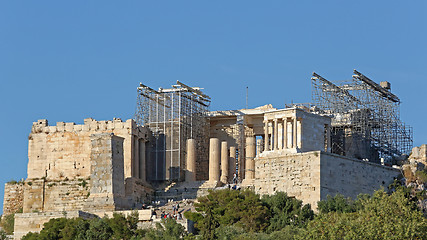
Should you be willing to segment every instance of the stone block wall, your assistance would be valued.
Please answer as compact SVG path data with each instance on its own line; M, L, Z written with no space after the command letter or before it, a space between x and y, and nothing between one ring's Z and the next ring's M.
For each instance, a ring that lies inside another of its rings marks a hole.
M260 194L272 194L277 191L282 191L287 192L289 196L293 196L301 200L306 204L310 203L315 210L318 201L326 199L327 195L335 196L338 193L348 197L356 198L358 194L363 193L371 194L382 187L387 187L400 174L400 170L385 166L360 160L329 153L318 151L290 154L286 155L272 152L268 154L263 154L255 159L255 179L254 183L255 191Z
M98 133L111 133L124 138L124 171L125 177L137 176L135 168L136 164L135 155L135 138L145 141L148 139L149 132L147 128L143 127L138 127L132 119L123 122L119 118L112 121L99 121L89 118L84 120L84 125L77 125L71 122L69 123L59 122L54 126L49 126L47 120L39 120L33 124L29 139L28 158L29 156L28 169L28 179L38 179L45 178L51 180L81 178L86 178L90 176L90 168L91 144L90 135Z
M19 183L6 183L5 186L4 194L3 209L3 215L7 215L18 212L19 211L23 209L24 187L25 183L21 182L17 182Z
M127 201L131 203L129 204L132 209L136 208L139 209L142 207L142 204L150 205L153 198L154 190L145 182L140 179L134 178L127 178L125 181L125 193L127 200Z
M123 138L116 136L110 133L91 134L91 180L90 197L88 198L86 206L88 208L94 208L108 210L114 210L126 208L124 201L125 193L125 183L123 167Z
M315 207L320 199L320 153L318 152L299 153L286 155L282 154L276 154L273 151L269 154L260 156L255 159L255 180L254 182L255 192L262 195L268 194L269 195L273 194L278 191L286 192L289 195L301 200L306 204L308 203Z
M325 125L331 126L331 117L322 116L315 114L310 113L299 110L298 113L298 117L302 118L302 147L301 152L316 151L325 151L325 146L327 139L324 138L328 137L325 134ZM330 145L329 148L330 150Z
M320 172L321 180L321 199L326 199L327 195L333 196L339 193L352 198L356 198L358 194L362 193L371 194L382 187L387 188L401 173L399 169L365 161L329 153L323 153L322 151L320 160L321 166Z
M46 181L43 179L38 180L27 180L24 191L24 197L23 213L55 211L65 211L80 210L84 209L86 200L90 194L89 190L90 188L90 181L87 179L67 180L59 181Z

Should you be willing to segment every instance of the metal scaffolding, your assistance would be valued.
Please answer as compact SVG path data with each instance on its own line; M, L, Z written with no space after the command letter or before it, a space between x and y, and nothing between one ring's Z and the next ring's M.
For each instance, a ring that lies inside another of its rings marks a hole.
M206 119L206 115L209 109L210 101L210 97L206 95L197 87L190 87L178 81L176 85L172 85L172 89L161 89L155 90L141 83L138 89L137 108L135 116L135 120L138 125L143 125L147 127L152 131L154 140L148 150L147 168L154 170L151 174L147 174L148 179L154 181L170 180L174 181L181 180L185 178L184 172L186 163L185 159L186 153L186 140L191 138L196 140L196 155L199 163L207 160L208 156L208 127Z
M411 127L401 122L399 109L400 105L400 99L390 92L390 86L388 82L383 82L379 85L355 69L351 80L345 81L335 84L329 81L314 72L312 78L312 100L318 112L332 116L331 140L332 144L332 152L342 155L378 162L382 159L387 163L393 163L403 155L410 153L413 145L413 135Z

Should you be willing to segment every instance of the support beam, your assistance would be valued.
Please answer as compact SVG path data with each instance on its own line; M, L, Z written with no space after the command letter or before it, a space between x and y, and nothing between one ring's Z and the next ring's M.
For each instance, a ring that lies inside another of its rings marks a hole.
M327 125L326 126L326 136L327 140L326 138L327 146L326 151L329 152L331 152L331 128L329 124Z

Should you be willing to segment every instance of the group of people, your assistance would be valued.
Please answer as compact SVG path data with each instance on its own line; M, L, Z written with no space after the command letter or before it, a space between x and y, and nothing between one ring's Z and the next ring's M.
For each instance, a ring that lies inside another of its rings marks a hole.
M167 213L164 211L162 211L161 216L160 214L161 219L174 218L172 219L178 220L182 220L183 218L181 212L179 212L179 207L180 209L179 203L175 205L172 205L172 209L173 213ZM154 216L157 216L157 214L155 210L153 213Z

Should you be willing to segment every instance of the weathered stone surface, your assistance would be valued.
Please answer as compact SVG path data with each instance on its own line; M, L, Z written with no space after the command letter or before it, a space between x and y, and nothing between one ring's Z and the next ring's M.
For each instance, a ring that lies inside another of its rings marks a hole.
M254 183L255 191L260 194L272 194L277 191L283 191L301 200L305 203L310 203L315 209L317 206L317 202L326 198L327 194L333 196L339 193L349 197L355 198L359 193L367 193L371 194L375 190L388 186L401 172L397 169L393 168L329 153L318 151L313 152L299 153L285 155L279 152L278 154L263 154L255 159L256 177Z
M91 181L90 195L86 203L86 208L110 210L124 209L127 207L125 201L124 175L123 150L123 138L115 136L111 133L91 134L91 141L92 145L91 150L91 174L90 183Z
M5 186L4 194L3 209L3 215L8 215L19 211L23 209L24 187L25 183L21 182L17 182L19 183L6 183Z
M427 145L425 144L424 144L419 147L415 147L413 148L411 153L409 157L410 160L416 160L417 162L421 162L422 164L427 165Z
M140 156L135 153L136 148L134 143L135 139L139 139L143 142L147 140L148 129L144 127L137 127L135 122L131 119L123 123L119 118L112 121L99 121L89 118L84 120L84 125L76 125L73 123L58 122L56 126L48 126L47 120L40 120L34 123L29 138L29 144L28 155L29 159L28 166L28 179L38 179L42 178L58 180L56 179L63 179L86 178L90 176L90 168L91 144L90 135L98 133L111 133L124 138L124 171L125 177L140 177L132 167L141 165L138 163L146 159L136 159L135 156Z
M83 210L85 202L89 195L90 181L86 179L55 181L47 181L43 179L38 180L27 180L24 189L24 197L23 212L25 213L49 211L60 211Z
M219 182L220 178L220 144L219 139L215 138L211 138L210 140L209 153L209 181L212 182Z

